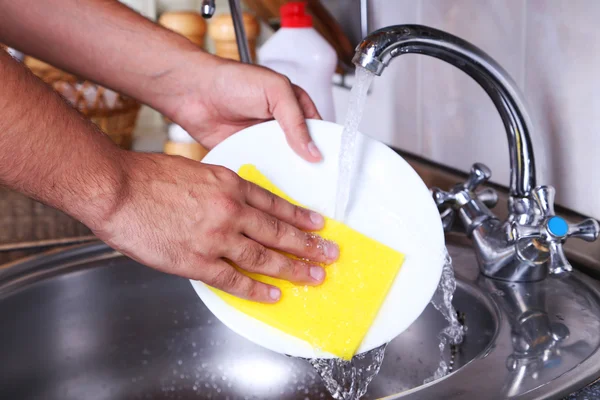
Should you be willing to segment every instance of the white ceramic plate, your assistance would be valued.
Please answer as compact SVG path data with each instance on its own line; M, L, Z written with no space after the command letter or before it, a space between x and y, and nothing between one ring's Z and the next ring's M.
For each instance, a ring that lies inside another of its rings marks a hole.
M380 311L357 352L365 352L392 340L410 326L419 316L430 301L440 280L445 252L443 229L437 208L425 184L407 162L387 146L360 133L357 144L361 155L352 189L351 198L345 223L354 229L405 254L405 261ZM282 130L276 121L267 122L245 129L225 140L207 154L202 162L224 166L236 172L241 165L252 163L277 186L301 204L330 217L334 215L339 151L343 127L333 123L309 119L308 126L312 137L324 156L323 162L313 164L305 161L295 154L287 143ZM284 333L235 309L226 303L201 282L191 281L194 289L214 315L232 330L257 344L277 352L293 356L308 358L321 357L329 359L332 355L315 351L307 342Z

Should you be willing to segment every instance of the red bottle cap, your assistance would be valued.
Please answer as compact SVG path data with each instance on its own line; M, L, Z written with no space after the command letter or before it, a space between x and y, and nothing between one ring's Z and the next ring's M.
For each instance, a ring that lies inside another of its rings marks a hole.
M280 11L281 27L290 28L297 28L312 27L312 16L306 13L305 8L307 3L303 2L288 2L280 7Z

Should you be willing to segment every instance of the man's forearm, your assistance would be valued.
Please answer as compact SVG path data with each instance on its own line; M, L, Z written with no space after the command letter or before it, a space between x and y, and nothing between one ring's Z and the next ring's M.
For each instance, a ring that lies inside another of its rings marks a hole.
M118 206L118 201L125 179L122 162L124 151L120 150L102 133L67 104L55 93L4 51L0 50L0 170L0 184L23 193L56 208L60 209L87 224L93 229Z
M158 26L115 0L18 0L0 0L0 40L28 54L137 99L160 110L165 96L175 96L186 90L172 77L177 76L175 70L186 67L186 60L193 58L204 58L203 63L194 63L208 66L215 61L215 57L203 52L183 37Z

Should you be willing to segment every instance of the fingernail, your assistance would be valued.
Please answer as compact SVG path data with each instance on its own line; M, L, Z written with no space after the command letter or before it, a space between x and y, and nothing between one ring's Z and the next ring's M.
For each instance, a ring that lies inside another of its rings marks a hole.
M325 275L325 272L323 268L316 266L312 266L309 271L310 275L315 281L319 281L319 282L323 280Z
M328 260L336 260L339 256L339 247L334 243L330 242L326 242L324 246L324 253Z
M308 143L307 147L310 154L314 157L320 159L322 156L321 152L319 150L316 145L313 141L312 141Z
M310 219L313 224L320 227L321 226L324 224L324 219L322 215L316 212L310 212Z
M281 293L280 289L276 288L270 288L269 291L269 297L273 300L279 300Z

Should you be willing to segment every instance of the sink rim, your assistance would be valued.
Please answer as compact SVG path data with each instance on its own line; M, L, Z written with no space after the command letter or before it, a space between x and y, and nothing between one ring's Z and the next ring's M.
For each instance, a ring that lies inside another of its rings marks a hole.
M505 368L507 356L512 352L511 326L503 311L492 297L476 284L472 271L461 271L461 264L457 264L456 273L461 288L476 298L491 312L496 324L491 340L477 356L446 376L436 381L385 397L382 399L429 399L434 398L457 399L483 398L492 399L489 393L499 393L503 383L502 379L494 379L494 374L488 374L496 368ZM0 300L36 282L53 277L74 269L83 270L93 268L93 262L125 257L102 242L74 246L61 250L38 254L0 267ZM549 382L513 398L523 399L562 398L596 381L600 375L600 345L585 359L575 367ZM590 277L578 271L573 271L571 276L583 284L600 305L600 284ZM450 240L448 244L471 249L455 240ZM496 374L503 378L505 374Z

